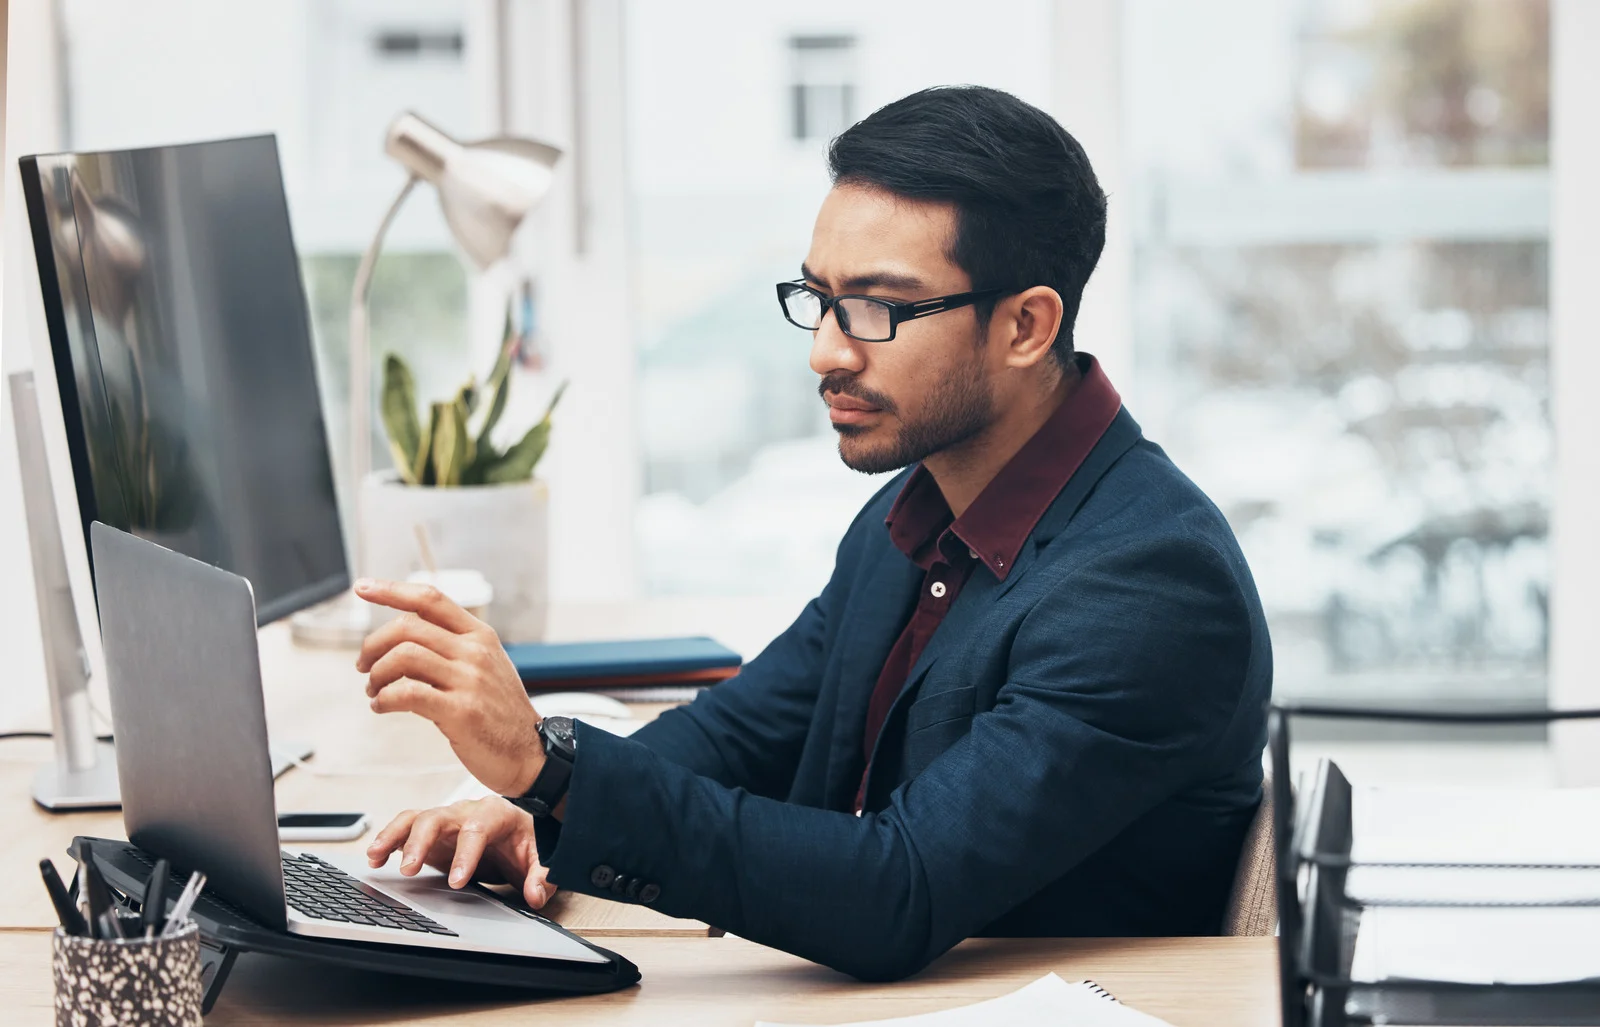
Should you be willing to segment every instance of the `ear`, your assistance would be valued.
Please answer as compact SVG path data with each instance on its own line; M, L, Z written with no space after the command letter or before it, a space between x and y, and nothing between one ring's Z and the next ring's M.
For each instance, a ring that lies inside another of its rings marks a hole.
M1004 366L1021 369L1034 366L1047 357L1064 318L1064 304L1058 292L1048 286L1035 286L1000 301L991 322L991 329L1000 331L1005 348Z

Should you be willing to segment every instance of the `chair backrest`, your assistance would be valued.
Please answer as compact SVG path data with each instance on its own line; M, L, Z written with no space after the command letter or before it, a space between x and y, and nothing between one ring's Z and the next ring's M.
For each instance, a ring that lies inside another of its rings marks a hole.
M1271 779L1269 775L1263 783L1262 800L1245 836L1240 854L1234 883L1223 918L1222 934L1228 936L1270 936L1275 933L1277 920L1275 881L1276 860L1273 833L1273 796Z

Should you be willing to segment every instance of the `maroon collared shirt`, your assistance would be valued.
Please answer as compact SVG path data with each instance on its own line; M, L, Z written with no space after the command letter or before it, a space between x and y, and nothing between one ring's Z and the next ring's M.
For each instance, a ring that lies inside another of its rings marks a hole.
M919 658L978 564L1003 581L1034 527L1107 430L1122 406L1120 397L1093 356L1077 354L1080 382L1052 415L999 472L958 519L954 516L935 480L921 464L913 471L885 519L893 544L926 572L915 608L885 662L869 702L863 744L868 769L885 718ZM855 799L859 813L865 800L866 771Z

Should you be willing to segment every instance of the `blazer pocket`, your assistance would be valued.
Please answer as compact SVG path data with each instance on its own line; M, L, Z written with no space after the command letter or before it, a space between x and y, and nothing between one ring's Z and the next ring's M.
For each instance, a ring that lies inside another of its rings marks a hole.
M974 711L975 693L972 687L961 687L921 697L912 704L907 713L906 731L908 735L917 731L961 718L970 718Z

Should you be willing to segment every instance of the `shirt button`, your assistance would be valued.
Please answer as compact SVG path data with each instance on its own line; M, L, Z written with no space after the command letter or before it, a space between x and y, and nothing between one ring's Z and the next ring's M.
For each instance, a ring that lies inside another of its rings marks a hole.
M638 900L647 905L652 904L658 899L661 890L659 886L652 882L644 885L641 889L638 896Z
M609 866L601 864L593 868L590 879L592 885L598 889L608 888L617 877L615 870Z
M930 589L931 593L934 598L943 598L947 592L947 588L945 583L936 581L932 584Z
M979 554L974 550L969 548L969 557L975 560L979 558Z

